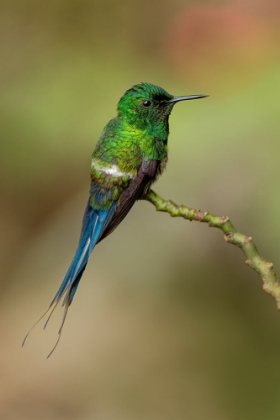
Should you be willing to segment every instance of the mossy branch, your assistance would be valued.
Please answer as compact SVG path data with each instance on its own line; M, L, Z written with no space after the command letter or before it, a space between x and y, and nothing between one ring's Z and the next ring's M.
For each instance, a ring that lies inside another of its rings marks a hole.
M236 230L228 217L220 216L215 216L207 212L203 212L188 207L184 205L177 205L170 200L165 200L158 195L151 189L144 198L155 206L156 210L169 213L173 217L181 217L191 221L193 220L208 223L210 227L216 227L222 230L225 234L224 238L226 242L230 243L239 247L246 257L246 263L260 275L263 281L263 289L275 299L278 308L280 311L280 284L275 271L273 267L273 263L267 261L261 257L251 237L244 235Z

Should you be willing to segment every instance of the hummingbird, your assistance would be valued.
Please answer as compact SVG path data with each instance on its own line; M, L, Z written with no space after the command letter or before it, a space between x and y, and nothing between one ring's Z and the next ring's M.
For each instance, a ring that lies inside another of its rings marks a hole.
M96 245L113 232L126 216L136 201L142 198L149 190L151 186L162 173L166 166L168 154L169 117L175 104L179 102L207 97L206 95L173 96L162 88L150 83L140 83L127 90L120 99L117 106L117 116L109 121L103 130L94 150L92 156L90 176L91 180L89 195L83 219L79 243L73 259L67 272L61 284L48 309L29 331L22 344L23 345L31 331L43 317L48 316L43 329L45 329L53 312L61 300L64 307L63 317L58 333L58 339L48 357L52 354L59 342L69 307L72 302L85 269L90 255Z

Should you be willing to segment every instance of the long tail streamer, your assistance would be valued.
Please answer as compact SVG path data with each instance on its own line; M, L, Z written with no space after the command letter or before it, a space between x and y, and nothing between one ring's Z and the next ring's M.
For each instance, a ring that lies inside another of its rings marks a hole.
M84 216L81 235L77 249L71 264L55 296L47 310L31 328L28 332L23 341L22 345L23 347L30 333L39 322L46 316L48 316L43 328L44 330L47 326L49 321L60 300L64 297L62 305L64 308L63 318L58 333L58 338L53 348L47 357L48 359L56 348L60 340L63 328L67 315L68 309L72 302L91 253L94 247L102 235L113 215L116 209L116 202L107 210L93 210L88 201Z

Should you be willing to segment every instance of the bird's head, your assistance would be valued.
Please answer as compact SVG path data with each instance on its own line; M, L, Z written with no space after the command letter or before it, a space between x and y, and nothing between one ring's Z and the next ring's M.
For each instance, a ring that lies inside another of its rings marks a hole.
M168 118L173 108L174 104L180 101L202 98L208 95L200 95L180 96L176 97L168 93L162 88L149 83L142 83L133 86L131 89L127 90L118 103L118 113L119 117L126 119L129 124L143 130L150 125L168 123Z

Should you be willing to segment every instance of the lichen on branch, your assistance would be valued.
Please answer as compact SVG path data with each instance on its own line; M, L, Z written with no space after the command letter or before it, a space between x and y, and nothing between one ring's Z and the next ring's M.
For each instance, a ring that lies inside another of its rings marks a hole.
M260 255L255 244L250 236L246 236L236 230L228 217L220 216L215 216L207 212L190 208L184 205L178 205L170 200L165 200L162 198L152 190L150 190L143 199L148 201L154 205L157 211L167 212L173 217L180 217L192 221L192 220L207 223L211 227L215 227L220 229L225 233L224 237L225 241L239 247L245 255L246 259L245 263L257 272L261 276L263 283L263 289L275 299L278 308L280 311L280 283L272 263L267 261L262 257Z

